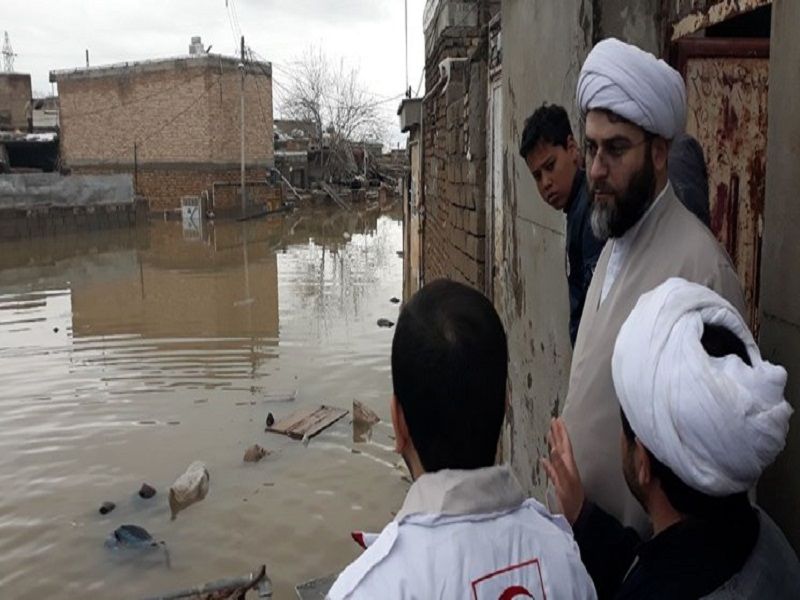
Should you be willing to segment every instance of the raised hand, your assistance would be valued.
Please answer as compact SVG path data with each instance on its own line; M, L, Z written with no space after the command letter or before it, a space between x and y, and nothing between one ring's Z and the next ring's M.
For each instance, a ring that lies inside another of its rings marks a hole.
M561 418L552 419L548 437L548 442L550 450L550 456L540 460L554 488L561 511L570 523L574 524L580 514L585 499L585 495L566 426Z

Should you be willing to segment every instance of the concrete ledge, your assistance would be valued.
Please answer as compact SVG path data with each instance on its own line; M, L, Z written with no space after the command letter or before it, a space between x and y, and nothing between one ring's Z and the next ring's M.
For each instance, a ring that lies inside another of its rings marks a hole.
M116 205L133 205L134 199L133 181L131 176L123 174L92 176L64 176L54 173L34 173L30 174L14 174L0 176L0 210L21 210L44 209L55 207L68 209L86 207Z

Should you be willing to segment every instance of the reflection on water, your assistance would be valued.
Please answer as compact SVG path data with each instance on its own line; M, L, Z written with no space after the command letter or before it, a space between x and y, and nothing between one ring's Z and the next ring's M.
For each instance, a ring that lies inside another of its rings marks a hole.
M0 588L3 597L110 597L135 597L187 586L207 579L242 574L266 562L279 598L288 595L291 583L337 571L357 552L348 539L350 529L379 529L391 516L405 491L390 448L387 400L391 389L388 360L392 332L376 327L378 317L397 317L389 298L400 295L402 231L398 216L319 211L297 213L284 219L206 225L201 234L185 235L180 222L159 222L137 229L0 244L0 486ZM347 419L316 438L308 447L263 431L267 410L280 415L302 406L322 403L350 408L354 398L366 403L386 421L356 444ZM170 546L172 567L109 554L102 541L117 525L130 522L144 526ZM205 460L212 475L209 497L170 522L165 493L170 483L195 459ZM274 453L256 465L243 465L242 452L256 442ZM284 405L270 404L268 394L297 391L297 401ZM150 502L134 496L143 480L160 491ZM104 517L95 512L103 500L115 501L118 509Z

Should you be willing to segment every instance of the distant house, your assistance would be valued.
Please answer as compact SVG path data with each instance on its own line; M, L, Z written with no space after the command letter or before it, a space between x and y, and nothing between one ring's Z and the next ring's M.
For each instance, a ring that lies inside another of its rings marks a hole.
M309 153L316 150L318 137L316 125L312 122L296 120L274 120L275 167L290 184L296 188L306 188L310 186L309 159Z
M32 126L34 132L48 132L57 131L59 126L59 105L57 96L50 96L52 97L36 98L32 99Z
M31 79L29 74L2 72L0 76L0 130L29 132L28 110L31 97Z
M239 202L234 184L240 177L240 74L238 58L208 54L194 40L188 56L50 72L50 81L58 84L60 107L61 159L63 165L74 173L130 172L134 174L136 191L148 200L151 211L173 210L179 207L182 196L208 195L214 210L234 209ZM272 77L271 63L248 61L245 66L245 147L247 180L254 186L266 184L269 172L274 165Z

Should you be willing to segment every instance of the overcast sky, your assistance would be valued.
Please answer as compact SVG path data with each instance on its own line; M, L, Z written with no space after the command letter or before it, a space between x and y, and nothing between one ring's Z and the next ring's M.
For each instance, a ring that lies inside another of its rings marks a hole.
M0 29L8 31L15 54L15 71L31 73L33 92L50 93L49 70L79 67L85 65L85 49L89 50L91 66L187 54L191 36L200 35L206 47L213 44L212 53L238 54L238 38L231 29L230 8L236 7L239 26L248 46L274 65L273 75L277 85L285 83L290 74L289 66L310 44L321 47L333 58L343 58L347 64L359 67L362 78L368 89L379 98L402 95L405 85L404 0L228 0L228 9L225 0L43 0L30 2L3 0ZM422 16L425 0L408 0L409 78L411 87L417 90L424 62ZM387 119L396 111L398 101L386 102Z

